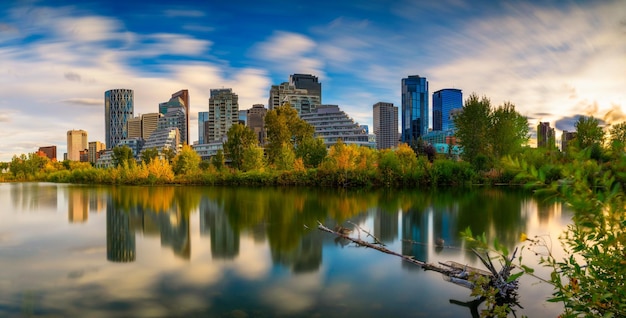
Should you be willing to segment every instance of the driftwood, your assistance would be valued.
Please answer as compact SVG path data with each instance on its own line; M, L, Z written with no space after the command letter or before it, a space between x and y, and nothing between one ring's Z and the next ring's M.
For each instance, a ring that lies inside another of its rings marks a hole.
M480 275L489 277L491 279L493 278L492 273L454 262L434 264L418 260L411 256L404 255L391 250L383 246L377 238L374 238L377 243L372 243L356 238L350 237L349 233L346 229L341 227L337 230L333 230L318 222L318 229L335 235L342 238L350 241L360 246L371 248L383 253L393 255L401 258L402 260L413 264L419 266L425 270L435 271L444 275L444 279L466 288L473 289L474 285L469 279L471 275ZM365 232L369 235L373 237L369 232Z

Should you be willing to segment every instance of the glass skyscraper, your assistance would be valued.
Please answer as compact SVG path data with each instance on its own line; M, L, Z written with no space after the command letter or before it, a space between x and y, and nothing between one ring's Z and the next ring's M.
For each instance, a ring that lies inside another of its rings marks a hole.
M433 131L446 131L454 128L454 124L452 116L454 109L463 109L462 91L458 89L443 89L433 93L432 101L433 109Z
M401 87L402 91L402 141L406 143L411 143L427 133L429 128L428 89L428 82L425 78L418 75L412 75L402 79Z
M105 92L105 125L106 145L107 149L112 149L123 139L128 138L127 125L127 121L133 118L134 114L134 105L133 90L127 89L113 89Z

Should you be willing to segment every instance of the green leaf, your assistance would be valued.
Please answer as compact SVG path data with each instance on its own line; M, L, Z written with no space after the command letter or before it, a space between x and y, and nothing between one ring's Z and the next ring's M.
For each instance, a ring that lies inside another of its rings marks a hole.
M521 266L524 270L526 272L530 274L534 273L534 269L529 267L525 265L521 265Z
M518 272L518 273L510 275L507 279L506 282L508 283L512 282L516 280L524 274L524 272Z

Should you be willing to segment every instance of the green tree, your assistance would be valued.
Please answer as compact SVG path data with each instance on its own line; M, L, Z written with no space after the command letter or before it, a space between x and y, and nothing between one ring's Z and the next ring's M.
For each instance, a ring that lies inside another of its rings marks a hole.
M285 104L268 111L265 120L265 125L267 133L267 139L266 149L269 163L274 164L283 151L284 144L290 147L293 153L296 147L306 139L313 137L314 129L310 124L298 117L297 111L288 104Z
M327 155L327 149L322 138L315 138L309 137L311 138L304 138L302 142L297 146L295 151L296 157L301 158L306 167L317 167Z
M227 141L223 144L226 157L231 161L231 166L239 170L242 169L244 162L244 154L246 150L257 144L256 134L249 128L241 124L231 126L227 133Z
M621 155L626 147L626 122L622 122L615 125L612 125L609 131L610 137L610 147L613 152L614 156L618 156Z
M174 149L169 148L165 148L161 150L161 153L168 162L168 163L172 164L174 159L176 155L176 153L174 150Z
M129 162L136 160L134 159L133 150L129 147L125 145L124 145L122 146L117 146L113 148L112 155L112 161L114 166L117 167L124 164L125 163L131 163Z
M141 159L143 163L148 164L159 157L159 153L157 149L158 148L152 147L154 148L148 148L143 150L141 154Z
M575 125L576 129L576 134L575 143L577 147L581 150L593 146L598 145L602 145L604 141L605 134L597 119L593 117L581 116L578 120Z
M482 155L490 157L491 153L488 141L491 122L491 105L490 100L486 97L480 98L473 92L466 101L463 107L463 111L454 118L454 122L457 129L456 135L463 150L462 158L470 163L475 164L478 157Z
M294 154L293 148L290 144L284 143L279 152L276 158L274 163L276 167L276 169L281 170L292 170L294 167L294 163L296 159L295 152Z
M197 153L191 146L184 144L180 152L176 156L173 161L173 170L176 175L185 174L185 175L194 173L199 170L199 165L201 161L201 157Z
M264 152L262 148L256 145L253 145L243 150L243 162L241 168L243 171L247 171L256 170L262 171L265 167L265 163Z
M527 119L516 111L514 105L508 101L494 110L491 115L489 134L492 151L495 159L498 159L504 156L516 154L520 152L522 148L527 142L529 138L529 128Z
M217 155L212 156L210 160L211 163L218 171L223 169L225 166L225 158L224 153L222 149L219 149L216 154Z

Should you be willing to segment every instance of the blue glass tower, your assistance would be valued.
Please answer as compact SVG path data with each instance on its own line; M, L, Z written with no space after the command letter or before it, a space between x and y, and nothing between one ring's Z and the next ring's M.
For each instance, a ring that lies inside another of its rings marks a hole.
M134 105L133 90L127 89L113 89L105 92L105 125L106 145L107 149L112 149L123 139L128 138L127 123L128 119L132 119L134 112Z
M454 128L454 123L452 117L452 110L457 109L462 109L463 105L462 98L462 91L458 89L443 89L433 93L432 101L433 109L433 131L446 131Z
M401 86L402 92L402 141L406 143L411 143L427 133L429 128L428 91L428 82L425 78L418 75L412 75L407 78L403 78Z

